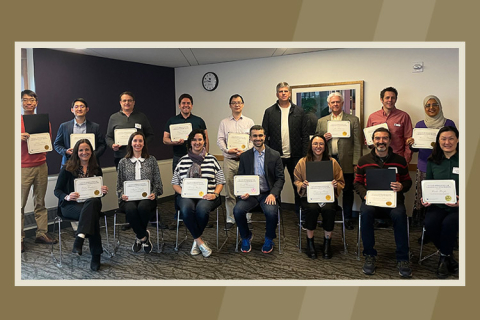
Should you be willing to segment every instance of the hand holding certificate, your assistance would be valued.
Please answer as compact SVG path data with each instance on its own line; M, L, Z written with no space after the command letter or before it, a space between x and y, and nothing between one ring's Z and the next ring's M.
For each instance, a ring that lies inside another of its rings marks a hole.
M249 145L249 135L244 133L228 133L227 144L227 148L230 149L236 149L245 150Z
M132 133L136 132L138 130L135 128L126 128L124 129L115 129L114 132L114 138L115 144L122 146L124 146L128 145L128 141Z
M370 206L384 207L389 208L395 208L396 206L397 193L395 191L375 190L368 190L366 196L366 204Z
M387 129L388 131L388 127L387 123L383 123L381 124L365 128L364 129L364 133L367 144L368 146L373 145L372 135L375 130L382 127Z
M100 175L99 177L78 178L74 180L74 188L75 192L79 194L79 196L76 200L80 202L90 198L99 197L103 196L102 188L103 184L103 179Z
M192 124L190 123L185 123L181 124L174 124L169 126L170 132L170 137L172 142L176 141L185 140L185 142L188 138L188 136L192 130Z
M93 151L95 150L95 136L93 133L79 134L72 134L74 133L70 134L70 147L73 148L78 141L82 139L86 139L89 140L92 145Z
M189 198L200 199L208 193L208 184L207 186L208 180L205 178L184 178L182 184L182 191L181 196L184 198Z
M457 202L455 180L423 180L421 184L422 188L422 198L425 203L434 204L445 204L450 203L454 204Z
M52 145L50 135L47 131L46 133L42 133L30 134L28 140L27 138L27 143L28 153L31 154L35 154L52 151Z
M257 175L237 175L235 176L234 177L234 195L237 196L241 196L246 194L253 195L260 195L259 176Z
M349 138L350 136L350 121L328 121L327 124L327 132L332 134L332 138Z
M414 143L412 146L413 148L424 149L433 149L439 129L421 128L414 128L412 138L414 139Z
M127 198L126 201L133 201L140 200L149 199L151 193L150 184L150 180L133 180L129 181L124 181L123 190L124 194Z
M335 201L334 192L334 187L331 181L326 181L322 182L309 182L307 189L307 199L308 203L332 203Z

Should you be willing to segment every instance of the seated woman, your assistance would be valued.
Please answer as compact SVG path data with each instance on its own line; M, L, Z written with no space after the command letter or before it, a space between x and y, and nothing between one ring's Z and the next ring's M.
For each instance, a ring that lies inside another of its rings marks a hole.
M206 138L204 130L200 129L196 129L191 132L188 137L187 144L188 153L181 158L174 171L171 183L175 191L180 195L182 194L182 187L184 178L204 178L208 179L208 192L200 199L177 197L178 205L185 224L194 239L193 245L191 251L191 255L197 255L201 253L205 257L211 256L212 251L201 238L209 219L209 213L220 205L221 201L219 195L226 181L222 170L216 158L206 152L205 145Z
M435 204L431 204L420 199L426 208L425 227L426 232L440 252L440 257L437 272L437 276L442 279L448 277L450 273L453 274L458 272L458 263L453 256L453 249L457 241L457 235L459 231L459 203L457 195L457 203ZM425 180L455 180L457 194L459 190L459 164L458 141L459 132L455 127L447 126L439 130L436 138L436 142L431 155L428 159L426 176Z
M102 170L98 165L95 156L92 156L93 150L91 143L88 139L81 139L75 145L71 157L62 168L58 176L56 185L54 191L55 196L60 200L58 206L63 217L78 220L78 226L72 252L82 256L82 248L85 238L89 238L89 246L92 257L90 266L93 271L98 271L100 267L100 256L103 251L100 233L100 225L99 221L102 207L102 203L100 198L90 198L83 202L76 202L80 195L75 191L74 184L74 179L98 176L102 176ZM103 195L108 194L108 188L102 185L101 190Z
M317 258L314 242L314 231L317 225L317 220L320 213L322 214L322 223L324 231L324 235L323 258L328 259L332 258L331 243L332 232L334 228L336 209L338 205L338 198L345 185L342 169L336 160L329 157L328 145L324 137L320 135L314 135L310 142L306 157L300 159L294 170L294 183L297 188L297 192L301 198L301 205L304 213L305 227L307 230L307 245L306 252L307 256L313 259ZM310 161L332 161L334 181L332 181L335 191L335 199L334 203L325 203L322 207L317 203L309 203L307 200L307 187L309 183L306 179L306 163Z
M150 238L150 233L147 229L149 221L154 215L157 204L156 199L163 194L163 186L157 161L154 156L149 155L144 134L141 132L135 132L129 138L127 149L127 154L120 161L118 165L117 188L117 195L119 199L119 209L126 213L126 219L136 235L136 239L132 246L132 250L137 253L143 248L145 253L150 253L152 250L152 244ZM129 201L128 196L124 194L124 182L135 180L150 180L150 193L146 199L140 200Z

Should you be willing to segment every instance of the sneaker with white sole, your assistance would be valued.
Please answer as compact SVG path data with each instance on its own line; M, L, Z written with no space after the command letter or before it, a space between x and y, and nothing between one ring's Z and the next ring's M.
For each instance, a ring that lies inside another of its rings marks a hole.
M132 251L136 253L140 251L142 247L142 243L140 239L136 238L134 244L132 246Z
M204 257L208 257L212 254L212 250L207 246L206 242L205 242L201 245L197 247L199 248L201 252Z
M150 234L149 230L146 230L147 236L146 234L147 239L146 240L141 242L143 244L141 244L145 253L149 253L151 252L153 247L151 242L150 239Z
M190 253L193 257L194 256L201 254L201 252L195 240L194 239L193 243Z

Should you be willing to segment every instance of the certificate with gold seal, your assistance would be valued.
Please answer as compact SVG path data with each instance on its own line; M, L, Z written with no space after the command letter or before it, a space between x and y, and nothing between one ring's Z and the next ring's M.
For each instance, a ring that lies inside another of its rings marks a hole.
M366 204L371 206L391 208L396 208L396 203L397 195L395 191L381 190L368 190L366 196Z
M31 134L30 135L27 141L27 146L29 155L30 154L36 154L45 152L49 152L53 150L50 135L47 131L47 133L43 133Z
M150 180L132 180L130 181L124 181L123 188L123 194L127 196L128 196L128 201L132 201L141 200L147 199L151 193L150 184Z
M80 178L74 179L74 188L75 192L79 193L79 198L76 200L79 202L85 201L87 199L97 197L102 197L103 195L101 189L103 185L103 180L102 176L93 176L95 177Z
M249 145L249 135L245 133L228 133L227 142L227 148L230 149L237 148L243 150L247 149Z
M327 132L332 134L332 138L349 138L350 136L350 121L338 121L332 120L327 122Z
M203 196L207 194L208 190L208 180L205 178L184 178L182 184L182 192L181 196L184 198L194 198L201 199Z
M88 139L91 144L94 152L95 148L95 136L93 133L77 134L72 134L74 133L70 134L70 147L73 148L78 141L82 139Z
M190 123L184 123L180 124L173 124L169 126L170 132L170 137L172 141L178 141L182 139L186 141L188 138L188 136L192 130L192 124Z
M307 201L310 203L333 203L335 200L333 183L330 181L323 181L321 182L309 182L309 185L307 187Z
M423 180L421 184L422 188L422 193L423 201L433 204L457 203L455 180Z
M237 196L241 196L248 193L250 195L259 195L260 193L259 176L257 175L237 175L235 176L234 177L234 195Z
M372 136L374 131L379 128L386 128L388 131L388 127L387 123L383 123L381 124L365 128L364 129L364 133L367 144L368 145L373 145L373 143Z
M115 129L114 132L114 138L115 144L122 145L120 146L124 146L128 145L128 141L132 133L136 132L138 130L135 128L126 128L122 129Z
M421 128L415 128L414 127L412 136L414 140L414 144L412 146L413 148L424 149L433 149L439 129Z

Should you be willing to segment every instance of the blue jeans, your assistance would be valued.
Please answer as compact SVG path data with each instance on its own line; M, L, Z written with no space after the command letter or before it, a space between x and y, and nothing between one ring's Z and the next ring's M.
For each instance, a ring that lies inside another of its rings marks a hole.
M237 198L237 202L234 208L234 212L235 220L237 224L242 239L246 239L251 236L251 232L248 227L247 219L246 214L259 205L265 215L266 221L266 230L265 237L272 239L276 238L276 229L278 221L278 207L279 209L278 198L277 200L277 204L273 205L266 205L265 200L269 194L268 192L266 193L262 193L258 196L250 196L246 199Z
M409 261L409 250L407 226L407 221L406 210L403 202L401 203L397 203L397 208L385 208L366 205L365 201L362 201L361 209L361 234L364 248L363 255L377 256L377 252L374 248L375 243L374 232L374 225L375 215L384 214L388 214L390 217L393 223L394 234L396 246L396 255L397 261Z
M209 213L222 204L219 196L214 200L197 199L183 198L180 196L177 197L178 205L185 225L192 235L194 239L196 239L202 236L203 232L207 225L209 220Z

